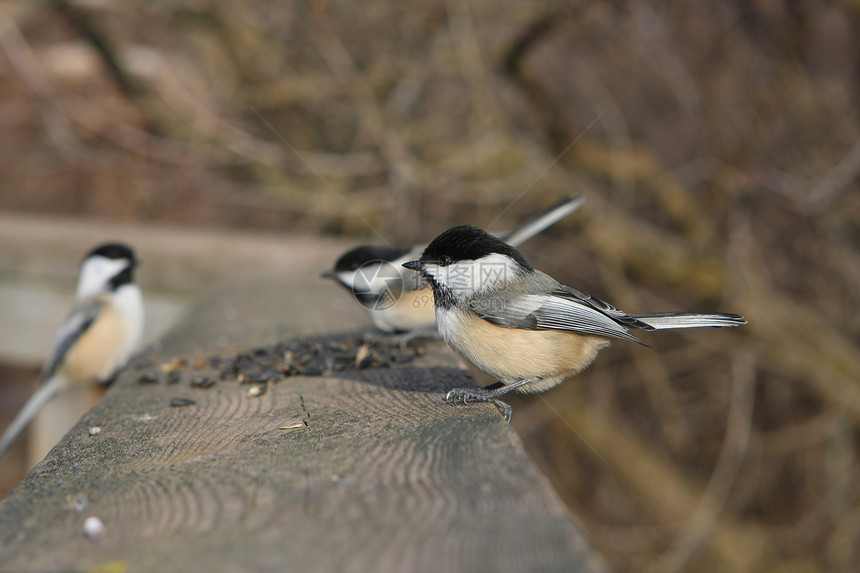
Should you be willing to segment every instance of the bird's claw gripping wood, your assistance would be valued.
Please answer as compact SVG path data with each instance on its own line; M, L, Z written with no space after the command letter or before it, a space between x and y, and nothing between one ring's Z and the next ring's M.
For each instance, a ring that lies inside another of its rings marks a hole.
M448 392L445 397L445 401L455 403L461 400L464 405L470 402L492 402L503 416L508 423L512 418L512 406L496 398L503 393L495 390L489 390L485 388L455 388Z

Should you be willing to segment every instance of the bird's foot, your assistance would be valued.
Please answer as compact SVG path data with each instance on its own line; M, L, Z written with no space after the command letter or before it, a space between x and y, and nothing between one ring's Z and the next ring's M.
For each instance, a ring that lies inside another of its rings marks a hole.
M512 417L512 406L496 398L501 394L495 384L489 387L493 389L483 388L455 388L448 392L445 397L445 401L453 403L461 402L465 404L472 402L492 402L503 416L507 422L510 422Z

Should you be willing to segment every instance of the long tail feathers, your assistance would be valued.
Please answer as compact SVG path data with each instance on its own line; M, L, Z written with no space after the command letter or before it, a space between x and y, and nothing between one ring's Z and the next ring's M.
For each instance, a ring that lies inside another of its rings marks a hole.
M517 247L576 210L585 202L585 198L581 196L568 197L557 203L542 213L534 217L522 225L513 230L497 234L499 238L512 246Z
M730 327L739 326L747 323L743 317L736 314L680 312L666 312L662 313L653 313L635 314L629 315L643 322L655 329L671 329L705 327Z
M44 406L65 383L61 377L53 377L38 388L34 394L30 397L0 438L0 458L23 431Z

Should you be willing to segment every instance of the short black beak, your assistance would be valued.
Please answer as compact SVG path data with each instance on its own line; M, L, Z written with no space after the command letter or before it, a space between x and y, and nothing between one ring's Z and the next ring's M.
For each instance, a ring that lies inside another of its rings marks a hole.
M406 262L401 265L406 268L411 270L420 272L422 270L423 266L420 260L414 260Z
M320 274L321 279L322 278L329 279L336 279L336 275L334 271L332 270L328 270Z

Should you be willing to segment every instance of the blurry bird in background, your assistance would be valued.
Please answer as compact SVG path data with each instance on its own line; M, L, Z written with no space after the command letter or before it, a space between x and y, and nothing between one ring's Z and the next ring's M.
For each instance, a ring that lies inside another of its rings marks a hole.
M107 243L97 247L87 254L81 265L74 301L69 315L57 332L52 350L42 369L40 386L29 399L0 438L0 458L32 420L34 425L29 457L32 468L92 404L90 394L94 384L110 382L126 364L139 343L143 332L144 317L142 293L133 278L133 270L138 263L131 248L121 243ZM58 394L63 397L62 401L51 401Z

